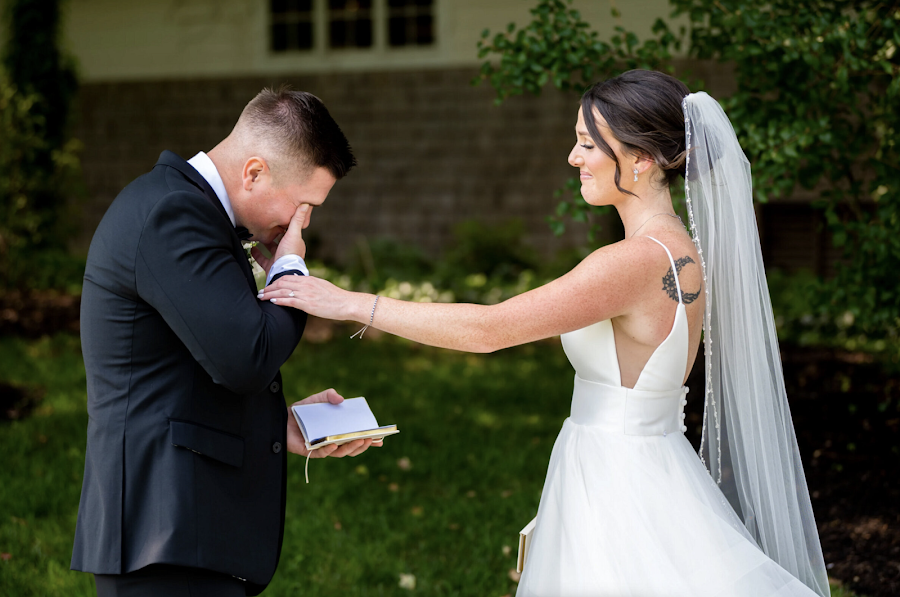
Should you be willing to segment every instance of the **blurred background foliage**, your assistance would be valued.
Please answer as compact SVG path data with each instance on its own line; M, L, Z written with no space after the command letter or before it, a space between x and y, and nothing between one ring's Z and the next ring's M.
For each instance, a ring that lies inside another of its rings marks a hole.
M635 67L671 71L675 54L687 47L690 58L725 62L734 68L737 92L721 100L752 163L757 201L778 200L803 189L818 197L834 243L845 251L833 277L770 272L770 286L782 340L885 353L900 361L900 234L900 164L897 145L900 83L900 2L814 0L801 10L788 0L760 4L736 0L671 0L672 18L689 24L678 28L658 19L646 40L619 26L604 40L563 0L538 0L531 12L531 21L495 34L485 30L478 52L484 62L478 80L486 80L497 90L497 103L512 95L541 92L548 84L577 95L593 82ZM73 62L60 48L61 1L11 0L5 4L4 23L10 33L0 59L0 288L78 290L85 260L66 251L74 205L81 192L78 141L71 138L72 103L79 87ZM524 241L521 222L492 225L473 221L457 226L455 243L438 258L391 239L360 239L343 271L318 263L315 271L341 285L409 299L493 303L535 287L567 271L599 241L593 235L581 250L562 255L552 263L543 263ZM559 189L560 203L547 219L558 233L572 220L596 222L599 209L587 206L579 196L577 179ZM677 73L695 90L703 86L687 71ZM677 206L684 194L679 186L672 191Z
M483 64L480 77L497 89L497 103L514 94L539 93L547 84L579 94L594 82L634 68L659 69L679 76L695 91L704 87L687 72L673 72L672 53L687 44L690 57L732 64L738 91L730 97L720 99L752 164L756 201L785 198L801 187L819 196L816 206L824 211L834 244L844 251L833 278L774 276L773 300L786 323L780 331L798 342L838 342L849 348L891 349L897 357L900 323L900 165L898 141L900 125L900 2L816 0L799 5L791 0L761 3L745 0L671 0L672 18L688 18L689 26L675 30L663 19L655 21L652 38L642 40L619 26L610 40L603 40L564 0L542 0L531 10L532 22L492 35L486 30L479 45L480 57L492 59ZM568 218L586 222L596 210L580 200L577 181L570 181L559 193L564 196L550 222L560 232Z
M61 9L59 0L12 0L6 4L2 18L9 35L0 60L0 285L6 288L65 288L80 284L84 260L69 255L65 245L73 233L71 215L80 185L79 142L70 137L72 106L78 87L73 61L60 50Z

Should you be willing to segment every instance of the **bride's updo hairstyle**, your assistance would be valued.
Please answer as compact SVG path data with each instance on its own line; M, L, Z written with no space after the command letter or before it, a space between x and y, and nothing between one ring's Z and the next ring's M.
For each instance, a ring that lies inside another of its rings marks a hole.
M664 177L658 181L670 185L680 176L685 176L686 151L684 118L681 100L691 92L687 86L676 78L660 72L644 70L631 70L611 79L595 84L584 93L581 100L583 116L589 133L596 145L616 162L615 183L620 192L635 195L620 186L620 167L618 159L610 146L600 136L593 111L597 109L606 121L612 134L622 145L625 150L631 154L651 158L660 168Z

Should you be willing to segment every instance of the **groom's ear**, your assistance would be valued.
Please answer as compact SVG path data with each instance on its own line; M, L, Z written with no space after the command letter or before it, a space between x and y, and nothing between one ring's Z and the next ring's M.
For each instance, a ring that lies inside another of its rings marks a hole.
M266 162L263 158L256 156L248 158L243 167L242 174L242 186L245 191L252 191L253 187L262 184L271 184L271 172Z

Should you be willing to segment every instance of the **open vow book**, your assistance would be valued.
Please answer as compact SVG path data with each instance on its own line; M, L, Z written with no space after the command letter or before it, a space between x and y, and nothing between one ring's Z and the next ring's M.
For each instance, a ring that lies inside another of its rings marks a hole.
M305 441L307 450L313 450L332 444L340 444L359 439L370 439L377 440L400 432L395 425L379 426L364 397L345 399L341 404L319 403L293 406L292 411Z
M377 440L400 432L395 425L379 426L364 397L343 400L341 404L320 403L301 405L293 405L291 409L299 427L309 454L314 450L332 444L340 444L359 439L369 439ZM306 464L306 482L308 482L308 456Z

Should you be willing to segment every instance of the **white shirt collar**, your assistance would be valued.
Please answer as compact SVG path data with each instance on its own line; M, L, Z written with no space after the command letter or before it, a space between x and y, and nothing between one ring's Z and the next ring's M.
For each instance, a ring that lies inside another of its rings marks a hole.
M202 177L207 181L216 194L219 200L223 206L233 226L236 226L236 222L232 207L222 179L215 165L205 152L200 151L187 162L197 170Z

